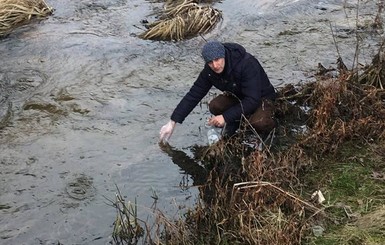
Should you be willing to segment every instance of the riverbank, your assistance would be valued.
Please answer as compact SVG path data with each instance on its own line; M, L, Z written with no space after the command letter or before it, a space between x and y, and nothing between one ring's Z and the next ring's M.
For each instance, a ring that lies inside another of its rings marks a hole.
M385 60L376 57L371 65L365 68L357 78L356 71L349 71L342 65L332 70L320 70L316 75L317 81L297 87L288 84L285 89L279 91L277 116L280 124L272 136L274 144L267 140L260 151L252 147L258 137L250 137L255 135L241 131L236 137L220 141L212 146L195 149L196 158L200 158L207 172L200 170L200 198L195 206L181 218L169 220L160 212L154 232L148 231L140 234L147 242L151 240L166 242L170 244L366 244L384 244L384 238L382 228L385 221L383 217L385 200L384 196L385 124L383 120L385 116L384 91L385 73L382 69ZM182 169L193 176L196 169L200 167L197 163L195 169L190 165L180 165ZM173 151L164 145L164 152ZM368 76L369 73L378 74L378 77ZM375 86L373 81L381 82ZM379 55L385 55L380 49ZM137 218L133 215L131 220Z
M144 41L136 37L143 31L139 21L152 14L152 7L160 4L143 1L90 1L85 2L59 1L47 2L56 9L52 18L19 29L0 41L1 64L0 68L1 94L13 103L13 114L9 124L1 130L1 191L0 195L1 213L1 244L41 243L52 244L105 244L111 241L112 224L115 218L115 210L106 204L106 197L114 198L117 184L127 200L138 202L138 215L145 219L153 202L153 193L158 194L157 207L171 217L184 211L178 208L194 206L198 192L190 176L180 169L180 159L195 163L200 161L193 157L193 145L206 145L206 136L202 129L207 111L204 106L197 108L182 125L178 125L170 143L187 157L173 158L158 147L158 130L167 121L173 108L193 82L203 64L198 50L205 41L200 37L176 43ZM338 54L336 46L347 67L353 67L357 38L356 31L357 1L275 1L259 6L257 1L224 1L213 6L224 12L224 21L204 38L240 42L261 61L276 88L289 84L304 83L316 80L314 74L319 64L335 67ZM378 40L383 34L370 26L375 17L376 5L374 1L361 1L359 8L359 25L368 28L359 28L359 59L362 64L370 63L372 54L378 51ZM335 43L331 29L337 38Z
M378 56L364 70L362 64L355 63L357 57L350 57L351 64L345 63L343 52L336 40L339 38L330 24L330 29L336 50L337 60L325 67L325 63L319 62L313 73L309 72L303 87L287 86L280 91L279 106L280 124L274 145L262 151L246 152L242 141L223 141L201 151L202 164L211 170L200 188L200 198L195 207L186 214L186 219L166 220L161 216L158 225L164 229L165 234L157 234L157 238L162 237L169 244L378 244L384 244L382 228L385 219L373 217L383 214L384 197L382 191L385 185L382 180L383 174L385 127L383 120L385 116L383 83L385 83L385 73L381 72L383 65L383 48L376 50ZM379 42L374 46L383 47L384 43L381 37L383 33L382 22L376 23L374 17L371 22L356 26L356 30L350 32L377 36ZM279 35L290 36L302 33L289 30L278 33ZM361 43L356 43L354 55L358 55ZM380 74L375 78L366 74ZM365 75L357 77L356 73Z

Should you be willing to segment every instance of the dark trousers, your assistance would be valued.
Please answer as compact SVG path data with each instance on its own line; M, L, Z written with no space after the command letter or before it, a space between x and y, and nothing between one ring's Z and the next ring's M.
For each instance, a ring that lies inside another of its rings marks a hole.
M255 112L250 115L244 115L248 121L256 131L260 134L267 134L276 127L276 122L274 118L275 108L273 101L267 99L263 99L261 105L257 108ZM241 103L238 99L233 96L229 94L221 94L216 97L210 101L209 106L209 111L214 115L219 115L223 114L226 110L235 105ZM239 127L239 121L238 122L234 122L225 126L233 130L230 134L234 133Z

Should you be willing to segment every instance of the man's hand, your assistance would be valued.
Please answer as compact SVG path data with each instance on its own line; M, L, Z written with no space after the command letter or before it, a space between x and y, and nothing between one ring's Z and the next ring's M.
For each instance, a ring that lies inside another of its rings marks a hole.
M218 127L224 127L225 123L224 117L221 115L217 115L219 116L216 116L209 118L208 123L208 125Z
M168 141L172 134L174 130L176 124L175 121L170 120L168 123L163 126L162 127L160 131L160 141L163 143L169 142Z

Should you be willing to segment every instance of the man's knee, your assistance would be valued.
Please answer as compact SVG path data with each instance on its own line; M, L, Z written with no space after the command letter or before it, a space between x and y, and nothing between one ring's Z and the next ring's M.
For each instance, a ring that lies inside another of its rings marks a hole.
M228 109L237 103L239 103L239 101L235 98L233 96L221 94L216 97L209 102L209 111L214 115L220 115L222 114Z
M274 117L275 111L275 106L274 106L272 101L264 101L261 106L250 118L250 123L253 127L258 133L262 133L269 132L274 129L277 125L277 123Z
M214 99L210 101L209 106L209 110L211 114L215 115L219 115L223 113L223 109L218 100L215 100L215 97Z
M258 118L260 119L252 122L251 123L251 124L255 130L259 133L264 133L269 132L274 129L277 125L275 119L271 117L267 118Z

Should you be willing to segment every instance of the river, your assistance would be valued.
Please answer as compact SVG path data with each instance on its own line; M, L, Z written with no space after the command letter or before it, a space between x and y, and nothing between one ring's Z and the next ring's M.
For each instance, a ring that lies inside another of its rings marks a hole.
M178 42L164 42L141 40L136 36L143 32L142 20L154 20L153 10L162 6L160 2L139 0L87 0L83 1L47 0L47 4L55 9L54 14L43 20L19 28L0 40L0 84L2 117L8 105L12 105L10 120L0 131L0 244L107 244L112 241L111 234L116 212L108 200L114 200L117 186L127 201L138 203L139 218L151 220L155 194L158 198L155 206L171 219L176 217L187 208L193 206L198 195L192 176L179 166L181 161L197 164L191 146L207 144L204 123L209 114L204 103L193 111L182 125L178 125L170 141L176 154L183 153L183 159L173 157L161 150L158 144L159 129L167 122L173 109L194 81L203 65L199 50L205 41L200 37ZM353 66L357 42L356 23L357 1L316 0L224 0L213 5L223 12L223 21L211 32L203 37L229 42L237 42L243 45L260 60L272 82L277 88L288 83L298 84L312 80L319 62L326 67L336 66L338 51L348 66ZM368 28L360 31L359 56L360 63L370 63L370 58L378 49L378 40L384 33ZM363 25L373 20L377 9L373 0L359 2L359 20Z

